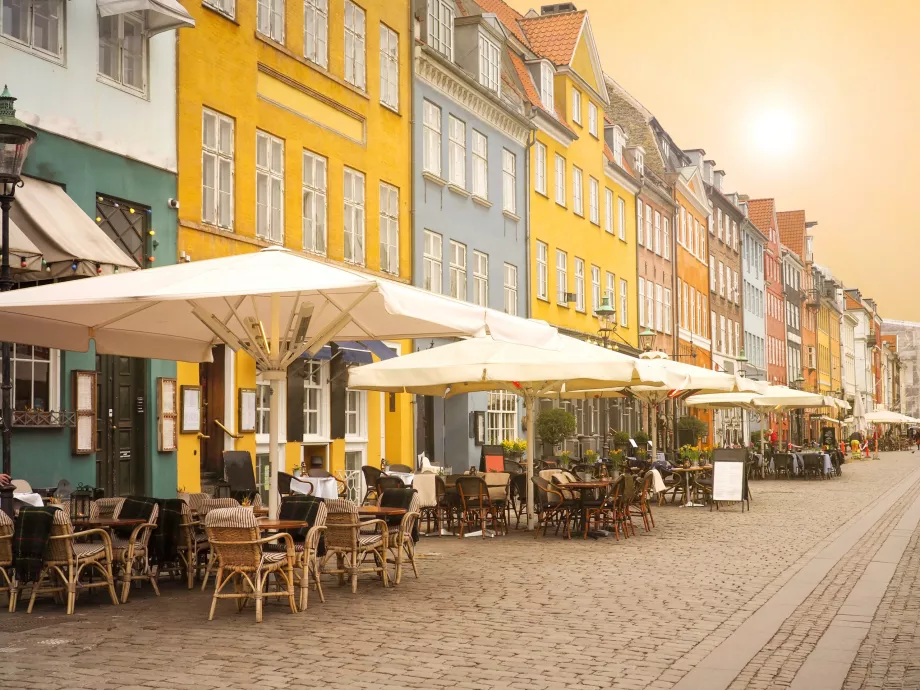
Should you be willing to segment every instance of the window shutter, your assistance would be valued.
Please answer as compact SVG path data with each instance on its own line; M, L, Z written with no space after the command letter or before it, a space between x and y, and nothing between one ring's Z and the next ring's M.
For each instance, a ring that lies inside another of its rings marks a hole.
M97 400L96 394L97 390L97 375L95 371L86 371L74 370L72 374L72 405L75 412L75 426L72 436L72 455L89 455L96 452Z
M304 432L304 360L298 359L287 368L286 413L286 441L291 442L302 443Z
M330 438L335 439L344 439L346 430L346 399L347 369L344 357L335 343L330 343L332 354L330 361Z

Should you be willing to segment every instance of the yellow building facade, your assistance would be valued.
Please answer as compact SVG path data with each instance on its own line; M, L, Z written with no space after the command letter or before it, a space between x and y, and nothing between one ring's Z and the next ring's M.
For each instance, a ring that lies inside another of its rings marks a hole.
M411 281L411 32L409 0L370 0L335 2L230 3L206 0L189 6L198 28L178 43L179 261L196 261L278 246L328 262L343 263L363 271L407 283ZM379 465L381 457L405 460L413 453L409 396L350 392L345 395L345 437L332 439L331 400L330 362L319 359L302 364L303 392L296 390L282 402L282 425L304 405L303 439L284 431L286 472L315 457L330 471L355 477L361 464ZM179 448L179 488L198 490L202 477L219 471L218 460L221 450L248 450L261 468L267 467L267 384L262 384L252 359L216 348L213 365L179 364L179 385L201 386L205 404L203 438L183 434ZM257 391L256 431L238 429L240 390ZM392 348L401 352L408 344L393 343Z

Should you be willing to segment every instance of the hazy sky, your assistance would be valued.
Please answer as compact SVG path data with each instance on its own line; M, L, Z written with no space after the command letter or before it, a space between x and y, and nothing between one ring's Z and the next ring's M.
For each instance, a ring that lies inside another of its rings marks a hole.
M882 317L920 321L920 236L920 83L920 0L594 0L574 0L578 10L588 9L604 69L654 113L682 149L703 148L726 174L727 190L776 199L778 210L806 209L807 218L820 224L814 229L816 261L828 267L848 285L877 300ZM522 13L541 3L509 0Z

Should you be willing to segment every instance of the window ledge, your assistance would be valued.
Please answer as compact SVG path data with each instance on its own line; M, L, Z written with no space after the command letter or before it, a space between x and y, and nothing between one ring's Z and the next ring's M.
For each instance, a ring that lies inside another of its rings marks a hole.
M463 187L453 183L448 183L447 188L452 192L460 196L467 198L471 197L471 193Z
M441 187L444 187L448 185L448 182L439 176L431 172L427 171L422 171L422 177L426 180Z
M102 74L97 74L96 81L132 96L145 100L149 100L146 89L142 91L124 85Z
M240 26L239 22L236 20L235 16L231 16L221 11L215 7L211 5L206 2L202 2L201 4L203 8L238 26Z
M503 215L510 220L517 222L521 221L519 216L512 212L507 210L503 210Z
M491 208L493 204L489 200L474 194L472 196L472 201L486 208Z

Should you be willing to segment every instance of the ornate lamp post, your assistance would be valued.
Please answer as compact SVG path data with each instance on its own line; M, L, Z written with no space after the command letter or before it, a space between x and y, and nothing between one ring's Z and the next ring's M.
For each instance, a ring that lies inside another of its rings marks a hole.
M654 348L656 336L655 332L646 327L644 331L640 332L638 337L640 348L643 352L651 352Z
M13 286L10 263L9 246L9 216L16 188L22 185L21 172L30 147L37 133L15 117L14 99L5 86L0 98L0 209L2 213L2 227L0 261L0 292L10 291ZM2 442L2 473L11 475L12 407L11 347L10 342L2 342L2 349ZM12 492L9 488L1 497L2 509L12 515Z
M610 346L610 335L615 331L617 326L616 313L616 308L610 304L609 296L605 295L602 299L600 306L595 310L595 314L599 321L599 327L598 332L602 339L602 346L606 349ZM609 403L606 398L602 398L603 412L602 426L603 432L602 452L601 456L604 461L607 461L608 451L608 428L609 424L608 417Z

